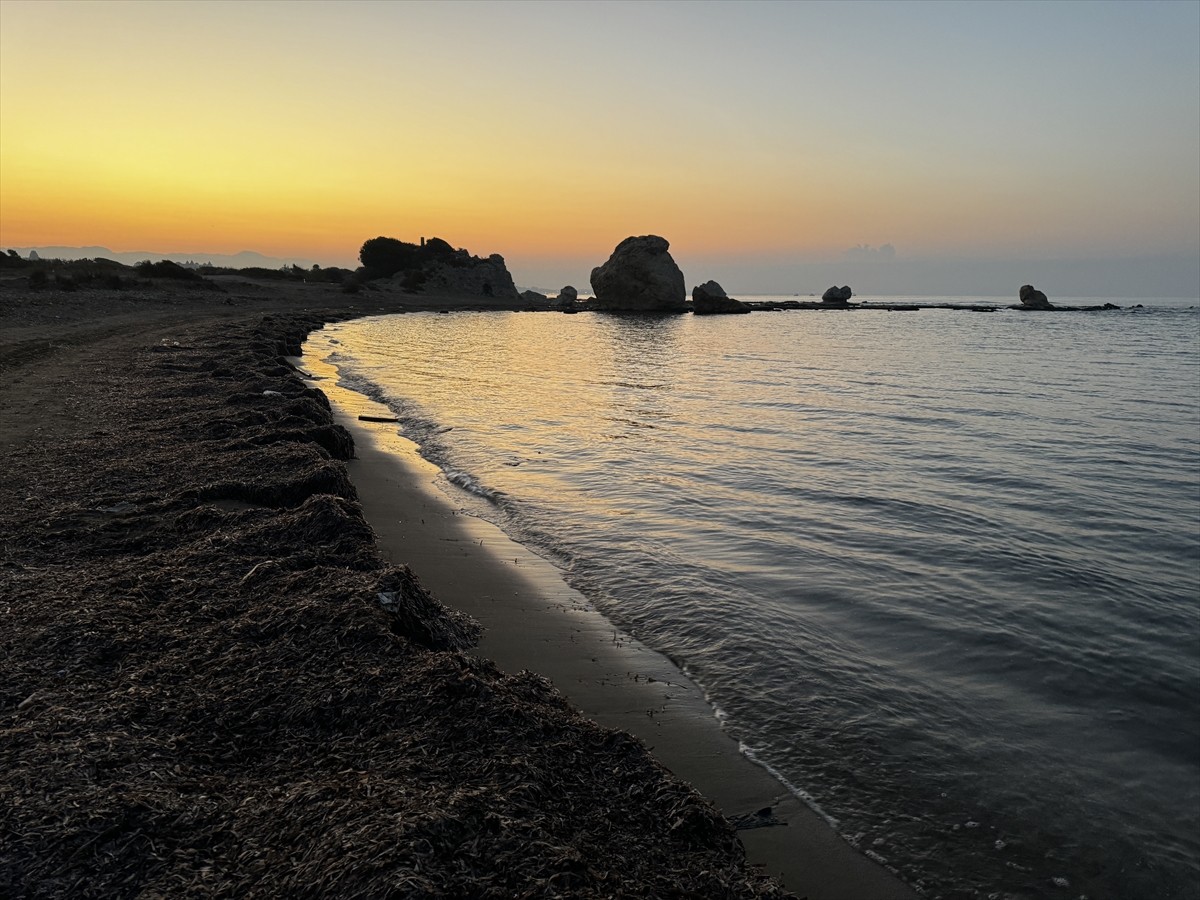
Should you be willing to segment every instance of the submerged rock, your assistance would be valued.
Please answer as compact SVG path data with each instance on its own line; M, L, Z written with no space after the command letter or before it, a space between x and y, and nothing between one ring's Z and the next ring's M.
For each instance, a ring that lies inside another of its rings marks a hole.
M751 308L740 301L729 297L719 283L710 280L702 285L694 287L692 291L693 311L695 315L734 314L747 313L751 312Z
M669 242L660 236L648 235L627 238L618 244L608 261L592 271L590 280L595 298L593 305L598 309L620 311L651 312L680 312L686 310L686 292L683 274L669 253Z
M1019 298L1023 307L1027 309L1040 310L1050 310L1055 308L1048 300L1045 294L1041 291L1036 289L1031 285L1028 284L1021 287L1019 293Z
M848 286L836 287L838 286L832 286L826 290L822 296L822 303L829 305L847 305L853 295L852 289Z

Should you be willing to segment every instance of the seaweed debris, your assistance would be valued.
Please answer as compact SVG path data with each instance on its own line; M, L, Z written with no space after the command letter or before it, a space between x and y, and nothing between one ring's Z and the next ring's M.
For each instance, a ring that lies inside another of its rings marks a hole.
M469 652L479 632L475 622L438 604L408 568L389 565L378 552L342 462L354 453L349 434L334 424L323 395L306 386L281 357L297 352L306 333L334 315L281 313L262 319L194 325L172 342L114 355L106 368L66 384L78 422L74 432L36 434L14 452L0 481L0 611L0 895L31 898L164 896L785 897L778 885L748 867L733 828L698 794L664 770L635 738L600 727L579 715L543 678L527 672L509 676Z

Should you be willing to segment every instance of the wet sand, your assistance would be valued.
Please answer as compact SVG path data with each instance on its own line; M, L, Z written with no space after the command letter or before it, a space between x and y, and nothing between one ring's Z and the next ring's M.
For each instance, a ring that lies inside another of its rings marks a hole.
M618 630L563 581L559 571L486 521L467 514L454 501L455 488L392 423L361 420L360 416L386 420L393 415L388 408L337 384L337 369L309 354L297 362L332 402L336 420L354 435L357 456L348 466L365 513L388 559L407 564L440 601L475 618L485 629L477 651L513 674L528 668L548 678L581 712L603 725L637 736L669 770L695 787L736 823L749 860L778 878L786 888L812 900L893 900L917 896L889 871L851 846L825 821L768 772L741 753L736 741L724 732L698 687L670 660Z

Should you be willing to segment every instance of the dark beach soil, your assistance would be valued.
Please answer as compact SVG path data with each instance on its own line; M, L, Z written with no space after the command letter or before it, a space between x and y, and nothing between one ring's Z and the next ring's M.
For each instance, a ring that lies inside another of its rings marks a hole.
M354 451L348 432L333 424L323 395L305 386L281 358L325 320L376 311L360 299L353 310L334 291L286 295L261 285L195 295L164 287L130 295L22 293L0 287L0 449L0 895L15 897L160 896L773 897L783 892L747 867L733 828L692 789L666 772L635 739L583 719L538 675L508 676L471 653L476 624L442 607L407 570L382 560L342 463Z

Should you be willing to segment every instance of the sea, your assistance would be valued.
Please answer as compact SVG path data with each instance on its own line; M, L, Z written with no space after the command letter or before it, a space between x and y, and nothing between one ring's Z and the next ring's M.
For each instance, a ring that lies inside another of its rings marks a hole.
M341 382L391 406L403 431L442 472L455 501L547 559L613 623L677 662L701 686L724 727L748 754L817 807L844 836L932 898L1200 898L1200 300L1099 298L1062 302L1118 304L1121 310L1094 312L806 310L709 317L497 312L416 313L339 322L312 337L305 351L336 364ZM880 297L883 302L1011 304L1012 298Z

